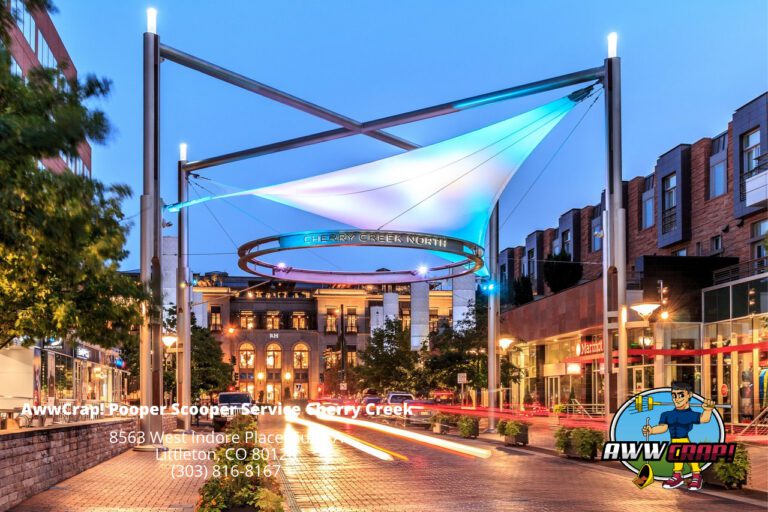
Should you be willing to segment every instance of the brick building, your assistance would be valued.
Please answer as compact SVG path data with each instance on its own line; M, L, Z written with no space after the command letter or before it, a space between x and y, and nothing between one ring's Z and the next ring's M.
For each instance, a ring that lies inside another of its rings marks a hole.
M628 318L629 362L628 386L632 393L652 387L668 385L672 379L691 380L697 391L733 406L733 413L725 413L730 422L749 422L767 405L768 387L768 282L763 274L767 262L765 240L768 229L768 161L768 92L737 108L724 132L691 143L680 144L658 157L651 173L624 182L627 235L628 305L667 299L665 321L658 314L645 321L631 310ZM524 245L503 250L500 257L502 284L502 333L518 340L511 356L526 370L526 377L515 392L515 401L538 401L551 407L574 400L588 404L603 404L602 218L603 200L598 204L570 210L561 215L556 227L536 231L527 236ZM580 284L553 295L544 280L543 263L547 256L562 251L583 267ZM535 301L514 307L513 281L523 276L530 278ZM614 325L610 325L614 349L618 348ZM667 290L661 298L659 280Z
M77 71L48 13L43 10L29 11L22 0L12 0L3 3L2 8L10 9L16 20L16 24L10 27L10 42L11 72L25 78L32 68L41 67L59 69L61 78L59 82L61 87L68 87L67 82L77 78ZM79 145L77 156L61 154L57 157L47 158L37 164L42 167L58 173L68 169L77 174L91 177L91 147L86 141Z

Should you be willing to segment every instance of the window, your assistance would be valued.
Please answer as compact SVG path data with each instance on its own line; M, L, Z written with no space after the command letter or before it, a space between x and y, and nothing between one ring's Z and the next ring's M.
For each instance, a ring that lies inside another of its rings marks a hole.
M711 238L710 241L710 254L714 254L722 252L723 247L722 244L722 235L718 235Z
M251 330L255 328L254 315L252 311L240 311L240 329L246 329Z
M42 67L47 68L58 68L58 64L57 60L51 51L49 46L45 38L41 36L39 39L39 43L38 45L36 54L40 63Z
M345 314L345 332L350 333L358 333L357 322L358 320L356 312L356 308L348 308Z
M674 230L677 226L677 216L675 207L677 206L676 185L676 174L673 173L663 178L662 185L662 233L668 233Z
M727 189L726 168L726 162L723 161L710 166L709 183L709 198L718 197L726 193Z
M687 256L687 250L688 249L684 248L674 251L673 251L672 255L675 256Z
M337 323L336 308L328 308L326 314L326 318L325 333L337 333Z
M266 369L281 369L281 347L275 343L270 343L266 348Z
M303 343L299 343L294 347L293 354L293 369L308 369L309 365L309 347Z
M303 330L307 329L307 315L303 312L293 312L292 317L292 328L298 330Z
M768 233L768 219L756 222L751 225L751 234L752 238L760 238L765 237Z
M571 230L564 230L561 237L562 242L561 245L561 250L570 256L572 253L572 249Z
M676 207L676 174L670 174L663 179L663 211L669 210Z
M36 24L30 13L27 9L23 0L12 0L12 14L15 15L18 28L22 33L33 52L36 50L35 40L36 38Z
M266 330L280 330L280 313L277 311L268 311L266 317Z
M220 306L211 306L210 310L210 314L209 323L211 331L220 331L222 327L221 322L221 311Z
M254 368L255 360L255 355L254 346L249 343L245 343L240 345L239 352L239 369L250 369Z
M654 206L654 200L653 196L643 199L642 212L642 229L646 229L651 227L655 225Z
M701 256L703 255L702 251L702 247L701 242L696 242L695 247L695 255L697 256Z
M596 252L602 250L602 240L603 236L602 232L599 228L595 228L592 234L592 241L591 245L592 249L592 252Z
M757 159L760 155L760 130L756 129L742 136L742 173L746 174L753 171L757 165Z
M535 253L534 249L530 249L527 254L527 276L531 278L535 277Z
M759 242L754 244L753 245L752 252L754 259L761 259L765 258L768 253L765 246L763 242Z
M23 74L22 70L20 66L13 56L11 56L10 59L10 70L12 75L16 76L21 77Z
M429 332L435 333L438 331L439 323L438 309L434 308L430 308L429 315Z
M402 310L401 311L401 315L402 329L405 331L409 330L411 326L411 318L410 309L404 309Z

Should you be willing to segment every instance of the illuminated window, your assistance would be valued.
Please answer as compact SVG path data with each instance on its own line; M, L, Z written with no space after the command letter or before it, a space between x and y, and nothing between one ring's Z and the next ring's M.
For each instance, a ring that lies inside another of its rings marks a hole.
M272 343L267 346L266 351L266 365L267 369L280 369L282 365L281 364L281 348L277 343Z
M299 343L294 347L293 354L293 365L294 369L308 369L309 365L309 347L303 343Z
M280 330L280 313L277 311L268 311L266 317L266 330Z
M240 345L239 352L239 365L240 369L249 369L254 368L255 360L255 355L254 346L249 343L245 343Z
M221 313L220 306L211 306L210 310L210 314L209 323L211 331L220 331L222 327L221 320Z
M240 311L240 329L246 329L251 330L255 328L255 319L254 315L252 311Z
M307 329L307 315L303 312L293 312L292 317L292 328L298 330L303 330Z
M429 331L434 333L438 331L439 323L438 309L430 309L429 322Z
M358 333L357 323L358 317L357 319L356 308L348 308L345 314L345 322L346 326L345 329L347 333Z
M326 314L326 318L325 333L337 333L337 319L336 312L335 308L328 308Z
M411 318L410 309L404 309L401 311L401 315L402 329L405 330L409 330L411 326Z

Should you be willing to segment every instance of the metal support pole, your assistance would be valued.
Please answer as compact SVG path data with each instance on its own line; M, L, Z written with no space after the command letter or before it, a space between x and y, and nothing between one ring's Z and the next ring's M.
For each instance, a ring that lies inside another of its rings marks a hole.
M191 427L191 418L188 410L191 405L191 312L190 287L188 253L188 208L181 208L178 213L178 235L176 295L177 327L177 387L178 401L181 407L181 411L177 418L177 430L181 432L189 432ZM187 156L183 155L178 164L178 202L184 202L188 200L189 185L188 174L183 167Z
M627 348L626 315L626 221L623 200L621 108L621 92L620 57L612 56L605 60L605 69L604 78L607 144L607 165L608 177L606 202L610 205L609 216L610 214L612 264L616 274L616 303L617 319L619 363L617 383L617 399L620 404L627 398ZM604 275L604 280L609 276Z
M341 381L346 384L347 356L347 350L345 334L344 306L343 303L340 307L340 326L339 330L340 350L341 357L340 370ZM348 394L348 389L345 389L345 395Z
M500 299L498 291L499 280L498 269L499 225L499 205L497 201L492 212L488 229L488 256L486 260L493 288L489 290L488 303L488 345L487 349L488 363L488 405L489 411L488 418L489 422L488 427L489 432L495 431L495 414L497 381L496 362L496 344L498 340Z
M163 406L162 376L163 372L163 353L161 344L162 298L160 257L161 251L159 235L162 229L159 199L159 63L159 37L154 32L147 32L143 35L144 75L144 99L143 192L141 199L141 250L140 273L141 281L152 297L151 303L143 306L143 318L140 334L140 388L141 406ZM141 427L145 440L136 450L151 450L162 449L162 415L147 415L141 421Z

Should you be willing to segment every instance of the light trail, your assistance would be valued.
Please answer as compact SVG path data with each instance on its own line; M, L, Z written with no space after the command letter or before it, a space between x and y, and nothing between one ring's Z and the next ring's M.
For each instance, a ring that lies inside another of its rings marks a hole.
M321 420L340 423L357 426L370 429L407 439L425 444L444 449L460 454L468 455L480 458L489 458L492 453L490 450L469 446L456 442L412 432L382 424L339 416L335 416L319 413L316 417Z
M308 429L323 433L331 438L335 439L361 451L382 460L393 461L397 458L405 461L409 460L405 456L400 454L361 440L352 436L338 431L325 425L314 422L292 415L285 415L286 421L307 427Z

